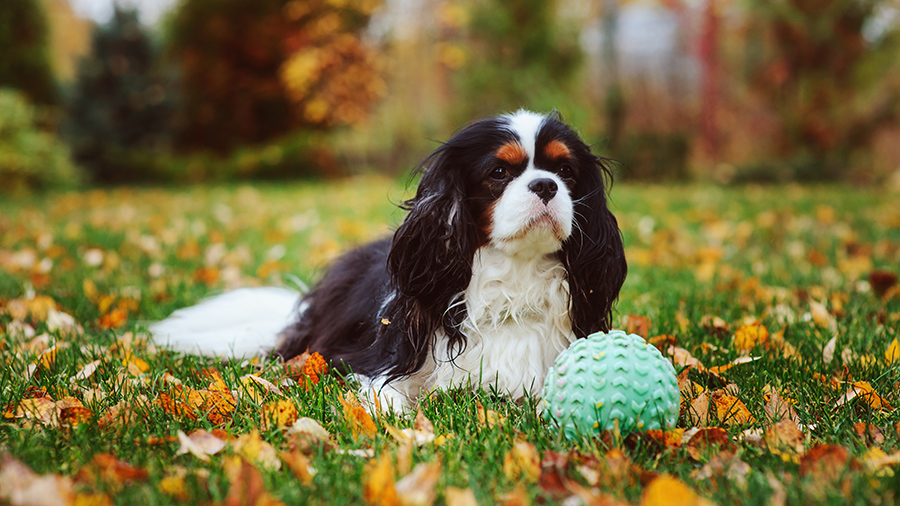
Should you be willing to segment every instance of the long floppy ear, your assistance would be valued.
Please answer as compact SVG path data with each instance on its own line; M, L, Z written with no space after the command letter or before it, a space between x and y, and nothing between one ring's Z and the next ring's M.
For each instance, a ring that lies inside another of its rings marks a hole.
M403 223L394 234L388 258L388 269L391 279L393 294L384 310L383 332L400 333L396 352L402 356L402 360L396 360L394 369L386 372L391 380L414 373L423 365L432 347L435 333L442 328L448 337L451 350L461 350L465 343L465 337L458 328L466 316L464 304L458 298L468 285L472 272L472 263L478 240L476 225L467 205L462 176L458 168L450 167L446 144L430 156L423 165L425 171L415 197L404 203L404 207L410 211Z
M611 172L600 158L588 152L581 155L582 175L573 197L576 220L572 235L566 240L559 255L567 270L570 292L570 311L575 337L584 337L596 331L608 331L611 327L613 305L625 280L627 269L621 235L616 219L608 209L604 179L611 181Z

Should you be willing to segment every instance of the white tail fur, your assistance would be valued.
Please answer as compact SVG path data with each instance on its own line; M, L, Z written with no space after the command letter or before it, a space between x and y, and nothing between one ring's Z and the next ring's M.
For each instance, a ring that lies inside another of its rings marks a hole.
M276 343L279 333L295 320L300 293L289 289L270 287L258 288L243 288L206 299L194 306L177 310L166 319L149 326L153 339L157 344L182 352L213 356L220 356L237 358L254 356L271 350Z

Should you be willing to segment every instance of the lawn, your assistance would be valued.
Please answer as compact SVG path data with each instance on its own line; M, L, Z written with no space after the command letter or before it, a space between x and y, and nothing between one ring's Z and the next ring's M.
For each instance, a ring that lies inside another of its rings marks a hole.
M566 441L556 426L541 419L531 401L518 405L493 392L435 392L415 414L370 418L354 401L351 384L316 367L315 359L289 367L266 360L223 362L159 350L146 341L146 324L211 293L238 286L275 284L299 288L315 281L329 261L349 246L388 234L404 216L395 205L410 193L402 181L370 177L345 181L256 186L100 190L0 201L0 409L0 504L341 504L671 504L896 504L900 499L900 347L897 343L900 324L900 195L883 190L840 187L743 187L615 185L610 201L624 234L630 270L616 310L619 327L649 338L674 362L682 391L682 413L674 431L629 435L607 432L593 439Z

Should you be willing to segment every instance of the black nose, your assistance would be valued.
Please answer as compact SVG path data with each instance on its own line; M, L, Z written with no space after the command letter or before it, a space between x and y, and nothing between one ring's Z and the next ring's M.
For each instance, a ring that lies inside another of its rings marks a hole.
M558 190L558 185L553 179L547 178L541 178L531 181L528 185L528 189L537 195L542 200L545 205L555 196Z

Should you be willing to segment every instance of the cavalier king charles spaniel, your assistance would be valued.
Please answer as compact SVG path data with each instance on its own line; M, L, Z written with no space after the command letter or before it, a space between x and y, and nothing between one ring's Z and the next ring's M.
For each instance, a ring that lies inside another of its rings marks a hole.
M266 349L286 359L308 351L322 354L333 366L360 379L365 395L374 392L380 404L399 411L414 406L418 398L433 389L460 386L495 388L517 399L539 395L547 372L557 356L576 339L610 329L612 308L627 273L620 231L605 199L611 170L559 117L523 111L475 122L456 133L421 163L421 180L415 196L402 204L409 213L392 237L360 247L342 256L310 292L301 295L285 289L243 288L181 310L150 328L157 342L185 351L236 356Z

